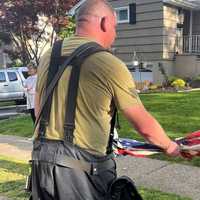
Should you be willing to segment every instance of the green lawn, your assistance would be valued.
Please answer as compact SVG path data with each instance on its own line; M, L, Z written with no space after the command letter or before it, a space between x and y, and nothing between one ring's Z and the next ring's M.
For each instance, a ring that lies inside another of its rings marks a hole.
M28 173L28 166L25 162L21 161L14 160L10 158L0 156L0 196L5 196L11 198L9 199L22 200L26 199L27 195L24 190L25 184L25 180Z
M10 158L0 156L0 195L6 196L12 199L18 200L22 200L27 199L26 196L25 191L24 193L25 178L28 173L29 168L27 164L25 162L21 161L14 160ZM168 194L153 190L140 189L140 192L145 200L191 200L188 198L182 198L178 196L172 194Z
M147 110L158 120L171 138L175 138L184 136L186 134L200 129L200 92L191 92L189 93L165 93L145 94L141 94L140 97ZM136 133L133 129L124 118L120 115L120 123L122 128L119 131L122 136L127 137L138 138L135 133Z
M200 106L199 102L200 92L193 92L189 93L151 94L144 94L140 95L141 98L145 106L156 118L162 125L166 131L168 135L172 138L182 137L187 133L200 129ZM25 198L25 194L23 189L25 181L25 177L28 172L28 164L0 156L0 194L10 197L12 199L21 200ZM21 136L28 137L32 136L33 129L33 125L31 119L29 115L25 115L16 118L5 120L0 121L0 133L10 135L17 135ZM144 198L144 200L190 200L186 198L181 198L175 195L167 194L152 190L147 190L140 187L140 192ZM134 130L120 114L120 122L121 128L119 131L120 137L126 137L138 139L142 139ZM161 155L153 157L160 159L170 160L173 162L180 162L186 164L190 164L200 166L200 158L196 158L191 161L187 161L182 159L174 159Z
M7 135L13 135L25 137L31 137L33 133L33 123L30 116L28 115L22 115L17 117L4 120L1 120L0 123L0 134Z
M180 93L166 93L144 94L140 95L141 99L148 111L152 113L165 129L168 135L172 138L182 137L188 133L200 129L200 105L199 101L200 97L200 92ZM0 121L0 134L17 135L27 137L31 137L33 132L33 125L29 115L24 116L13 119L4 120ZM120 114L120 122L121 128L119 131L120 137L125 137L137 139L142 140L142 137L137 134L127 121ZM155 158L169 160L175 162L179 162L191 165L200 166L200 158L196 158L191 161L189 161L179 158L170 158L166 156L162 155L157 155L152 157Z
M200 105L199 101L200 97L200 92L180 93L165 93L145 94L141 94L140 97L146 108L160 123L166 131L169 136L174 139L176 138L185 136L186 134L200 129ZM120 115L120 122L121 128L119 131L120 137L125 137L132 138L140 140L144 140L141 136L137 134L129 123ZM173 162L180 162L184 164L194 165L196 166L200 166L200 158L194 158L191 162L180 158L171 158L166 156L162 155L157 155L152 157L155 158L169 160Z

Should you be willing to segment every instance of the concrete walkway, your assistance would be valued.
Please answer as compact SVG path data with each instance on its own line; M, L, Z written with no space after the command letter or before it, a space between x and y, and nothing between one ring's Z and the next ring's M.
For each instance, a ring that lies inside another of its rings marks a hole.
M185 197L188 197L194 200L200 200L200 168L178 164L174 164L169 162L146 158L136 158L128 156L123 157L116 158L118 169L118 176L127 175L135 181L136 185L165 192L172 193ZM0 135L0 155L9 156L17 159L24 160L28 160L31 154L32 142L24 138L13 136L6 136ZM3 198L0 197L0 200L3 200Z
M0 200L9 200L5 197L0 197Z

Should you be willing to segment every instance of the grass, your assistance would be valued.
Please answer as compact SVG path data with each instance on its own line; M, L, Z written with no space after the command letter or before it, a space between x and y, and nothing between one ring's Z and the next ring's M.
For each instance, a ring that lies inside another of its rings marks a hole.
M164 193L159 191L147 189L139 189L139 193L142 195L143 199L144 200L191 200L190 198L182 197L172 194Z
M5 196L11 199L20 200L24 200L27 196L27 195L24 190L25 184L26 175L28 174L28 165L22 161L19 161L15 160L5 157L0 156L0 196Z
M187 133L200 129L200 103L199 105L200 92L180 93L165 93L145 94L141 94L140 97L146 108L161 124L171 138L183 137ZM23 116L0 121L0 133L3 134L25 136L32 136L33 126L31 119L29 115L25 115ZM121 128L119 131L121 137L128 137L132 138L141 139L141 138L127 121L120 114L120 122Z
M0 195L6 196L12 199L19 200L23 200L28 198L25 197L27 197L24 191L25 179L25 178L28 173L29 169L28 164L24 163L26 162L14 160L9 158L0 156ZM164 193L158 191L141 188L140 190L139 190L144 199L145 200L190 200L192 199L180 197L176 195Z
M30 116L28 115L22 115L24 116L20 116L13 118L2 120L0 122L0 134L7 135L13 135L25 137L31 137L33 133L33 123Z
M175 138L180 136L181 137L186 133L195 131L199 129L200 117L200 106L199 102L200 92L192 92L190 93L177 93L165 94L145 95L141 95L141 98L145 105L148 110L156 117L163 127L165 129L166 129L170 137Z
M200 92L191 92L189 93L165 93L145 94L141 94L140 97L147 110L157 119L166 131L170 138L174 139L176 138L185 136L186 134L200 129L200 106L199 102ZM133 139L143 140L143 138L138 134L136 132L123 116L120 115L120 120L121 128L119 131L120 137L135 138ZM195 158L191 161L186 160L179 158L171 158L161 154L152 157L163 160L168 160L174 162L179 162L183 164L187 164L191 165L200 166L200 158Z
M192 92L188 93L167 93L145 94L141 94L140 97L147 110L157 119L166 131L168 135L172 138L182 137L186 134L200 129L200 106L199 102L200 92ZM124 118L121 115L120 118L122 129L118 132L124 137L134 137L142 138L135 135L136 132L133 129Z
M200 92L180 93L166 93L144 94L140 95L142 101L147 109L161 124L168 134L172 139L185 136L187 133L195 131L200 129L200 106L199 102ZM0 121L0 133L6 135L15 135L27 137L31 137L33 132L33 125L31 119L29 115L24 116ZM119 132L120 137L135 138L133 139L143 140L143 138L138 134L136 132L128 122L120 114L120 122L121 128ZM192 165L196 166L200 166L200 158L195 158L191 161L185 160L181 158L171 158L161 154L151 157L163 160L168 160L172 162L178 162L184 164Z

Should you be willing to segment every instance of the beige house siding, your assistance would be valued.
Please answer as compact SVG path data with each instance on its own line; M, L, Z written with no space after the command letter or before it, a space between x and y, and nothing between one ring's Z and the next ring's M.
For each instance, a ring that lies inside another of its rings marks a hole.
M174 7L166 5L164 5L164 13L163 11L164 19L163 38L163 58L166 59L173 60L174 58L174 52L178 51L178 49L176 49L176 38L178 33L181 36L182 36L182 33L180 29L179 31L181 32L178 32L177 27L177 23L181 23L181 18L182 17L178 16L178 9Z
M162 0L117 0L119 1L110 0L110 2L114 8L122 7L127 6L132 3L136 3L136 11L137 15L136 24L127 24L129 23L118 24L117 29L117 37L114 46L116 50L116 55L124 61L128 63L132 61L133 53L135 50L140 60L145 61L151 62L160 60L162 58L163 44L163 30L162 32L163 24L163 5Z

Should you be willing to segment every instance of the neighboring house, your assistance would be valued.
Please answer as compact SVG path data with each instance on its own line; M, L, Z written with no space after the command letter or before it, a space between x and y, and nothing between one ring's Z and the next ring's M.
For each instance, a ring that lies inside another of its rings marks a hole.
M178 76L185 77L194 77L200 74L200 14L200 0L184 0L175 2L171 0L165 0L164 9L164 35L165 35L163 43L164 47L163 52L164 50L163 59L169 59L168 66L172 68L171 73L172 73Z
M134 59L134 50L136 53L136 58L143 63L143 67L152 70L152 76L148 75L148 79L154 82L161 82L163 78L159 70L159 66L163 66L168 75L174 75L182 77L193 77L200 73L200 15L200 5L199 1L193 2L186 0L111 0L109 1L117 11L119 23L117 29L117 38L114 45L116 55L131 67ZM130 16L134 17L131 8L134 3L136 7L136 24L130 24ZM141 74L139 79L144 80L145 72L140 72ZM138 76L135 77L138 81Z
M200 0L108 0L116 10L118 19L117 36L115 43L113 47L115 50L115 55L122 59L132 71L136 71L135 76L136 81L142 81L147 79L153 82L161 82L164 78L159 70L159 66L163 66L168 75L174 75L182 77L193 77L200 74ZM73 15L79 7L85 0L82 0L71 9L69 13ZM137 62L142 63L143 69L139 71L133 64Z

